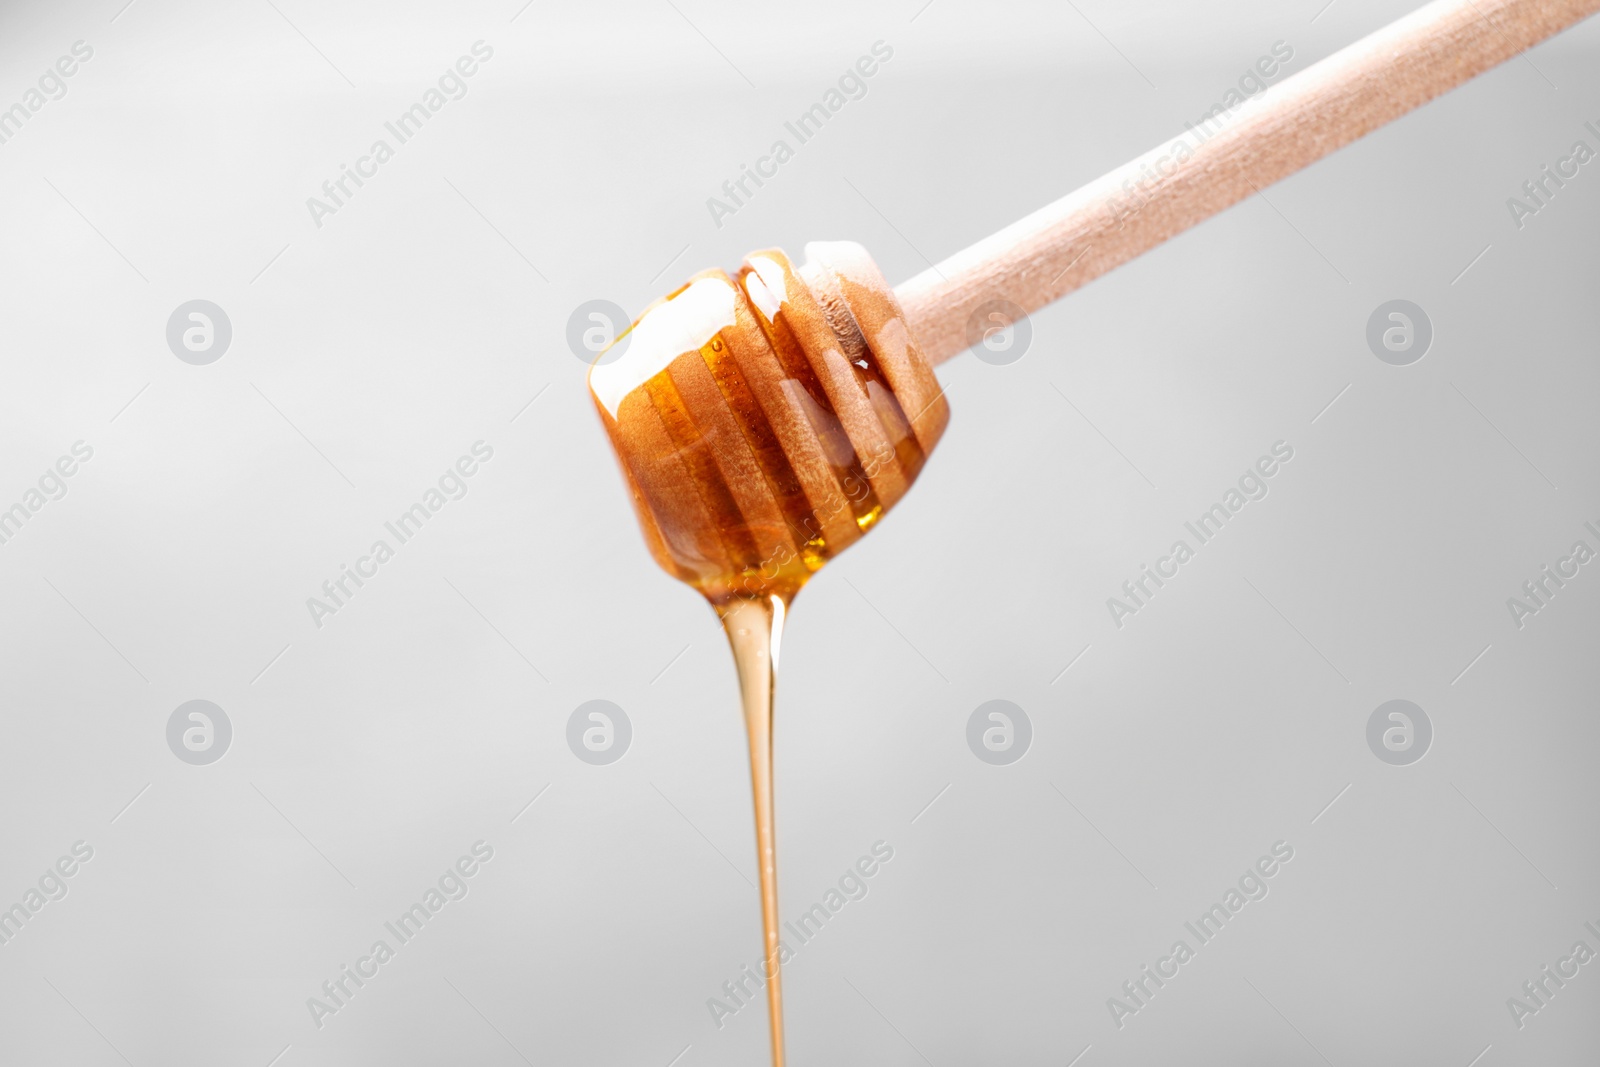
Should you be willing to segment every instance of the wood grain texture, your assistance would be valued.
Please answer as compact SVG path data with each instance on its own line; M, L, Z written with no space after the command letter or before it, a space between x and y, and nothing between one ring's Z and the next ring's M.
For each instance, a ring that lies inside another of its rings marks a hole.
M969 348L968 321L990 301L1007 301L1030 313L1600 10L1600 0L1438 0L1252 98L1230 115L1217 116L918 275L895 289L912 334L930 362L936 364Z

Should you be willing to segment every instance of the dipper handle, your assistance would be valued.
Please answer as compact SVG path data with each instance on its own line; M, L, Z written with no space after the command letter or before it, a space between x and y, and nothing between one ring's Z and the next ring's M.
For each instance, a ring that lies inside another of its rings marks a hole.
M1600 0L1437 0L1246 101L1236 112L1215 117L951 257L895 288L911 332L931 364L938 364L971 346L969 321L990 303L1003 300L1031 313L1135 257L1600 10Z

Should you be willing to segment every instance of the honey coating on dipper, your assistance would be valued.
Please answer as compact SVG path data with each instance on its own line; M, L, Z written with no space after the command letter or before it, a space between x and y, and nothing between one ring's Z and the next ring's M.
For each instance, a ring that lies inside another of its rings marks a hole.
M719 605L741 598L792 597L818 568L873 527L913 483L948 421L948 409L931 369L911 339L892 291L860 246L846 243L810 244L806 265L796 268L780 250L752 253L735 276L708 270L652 306L613 345L628 344L620 358L591 367L589 386L626 478L648 543L659 565Z

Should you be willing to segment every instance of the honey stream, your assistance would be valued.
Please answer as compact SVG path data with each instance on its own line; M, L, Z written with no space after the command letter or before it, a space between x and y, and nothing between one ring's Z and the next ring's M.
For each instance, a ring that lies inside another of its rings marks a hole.
M735 659L748 738L756 829L763 932L763 970L769 1013L773 1067L783 1067L785 1060L775 842L773 738L775 685L781 634L788 606L786 598L773 595L763 598L740 598L724 604L719 611Z

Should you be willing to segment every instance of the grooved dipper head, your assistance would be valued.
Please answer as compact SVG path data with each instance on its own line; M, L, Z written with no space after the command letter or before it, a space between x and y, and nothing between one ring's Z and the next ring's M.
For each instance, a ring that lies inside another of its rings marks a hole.
M871 528L905 494L948 423L948 407L930 366L911 338L892 290L859 244L809 243L806 263L797 269L780 250L751 253L735 277L709 270L649 308L613 345L630 342L621 358L591 366L588 385L626 477L649 547L662 567L718 604L740 597L793 596L816 569Z

